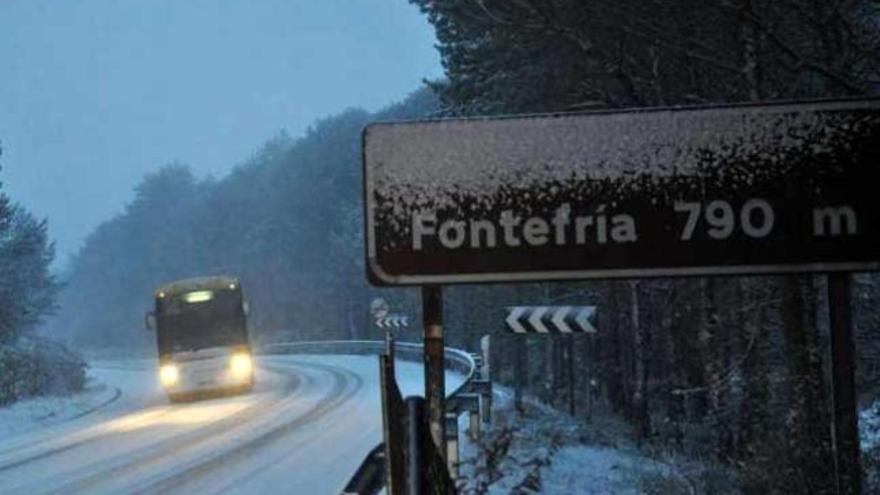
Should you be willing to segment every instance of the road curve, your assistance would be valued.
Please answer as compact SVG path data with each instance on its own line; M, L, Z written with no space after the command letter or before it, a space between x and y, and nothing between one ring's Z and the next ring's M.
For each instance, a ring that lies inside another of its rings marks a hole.
M252 394L181 404L168 404L156 381L155 365L150 361L122 361L94 363L93 371L97 378L121 390L121 397L100 410L63 424L5 439L0 448L0 493L57 494L144 493L282 493L337 494L365 455L381 438L377 358L370 356L269 356L258 359L257 387ZM422 377L420 366L401 362L397 374L405 393L420 393Z

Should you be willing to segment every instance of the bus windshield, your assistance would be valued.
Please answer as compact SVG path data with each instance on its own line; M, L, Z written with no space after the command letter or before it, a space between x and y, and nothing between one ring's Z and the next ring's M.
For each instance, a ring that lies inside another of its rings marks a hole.
M157 306L158 334L158 347L161 354L196 350L204 348L246 344L245 319L243 314L241 293L237 290L216 290L212 291L195 291L159 299Z

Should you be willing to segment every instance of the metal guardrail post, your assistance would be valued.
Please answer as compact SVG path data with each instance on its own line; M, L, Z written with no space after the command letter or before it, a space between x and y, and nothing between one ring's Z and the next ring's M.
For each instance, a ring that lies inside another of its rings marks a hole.
M445 418L445 435L446 455L447 465L451 478L458 478L458 466L460 459L459 453L458 422L458 413L446 413Z
M395 359L395 349L396 345L395 337L391 330L387 329L385 335L385 354L389 356L393 363Z

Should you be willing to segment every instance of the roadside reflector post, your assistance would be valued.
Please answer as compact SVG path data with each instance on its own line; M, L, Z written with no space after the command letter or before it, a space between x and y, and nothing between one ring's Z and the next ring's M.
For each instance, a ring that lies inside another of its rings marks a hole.
M485 380L491 380L490 356L491 357L490 349L491 341L489 335L485 335L480 339L481 355L482 353L483 364L481 368L481 378Z
M423 286L422 291L422 305L424 333L424 356L425 398L428 410L427 414L430 433L439 454L445 457L445 383L444 344L442 312L442 289L438 286Z
M862 494L861 481L860 452L854 369L854 345L852 335L852 329L850 299L850 274L845 272L835 272L828 275L830 333L833 397L833 436L837 490L837 495L858 495Z
M468 428L470 436L473 440L479 440L481 435L481 421L479 409L469 411L469 428ZM482 399L480 402L483 403Z
M568 390L569 408L569 413L571 416L575 416L576 410L575 389L574 356L574 340L572 335L567 335L565 338L565 349L567 369Z
M482 379L491 385L491 341L489 335L484 335L481 339L481 349L483 357ZM480 401L480 409L483 421L488 424L491 420L492 414L492 407L493 399L490 385L489 393L485 394ZM475 438L479 438L479 432L478 432Z
M515 384L514 395L515 409L520 416L524 413L523 396L524 390L527 385L527 372L526 337L521 337L514 340L515 352L515 359L514 380Z

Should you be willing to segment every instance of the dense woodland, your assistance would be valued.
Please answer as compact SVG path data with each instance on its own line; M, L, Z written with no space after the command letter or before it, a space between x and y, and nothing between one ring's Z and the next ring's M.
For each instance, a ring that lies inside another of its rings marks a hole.
M380 294L398 311L419 315L418 293L413 290L377 290L366 285L363 264L360 132L369 121L434 117L842 96L876 95L880 89L880 9L875 2L818 0L803 2L756 0L656 2L631 1L413 0L435 25L446 78L377 114L354 110L318 122L300 139L279 134L226 178L196 178L184 164L171 164L144 178L124 213L95 229L70 264L59 315L49 329L77 346L151 352L153 336L142 329L154 287L175 278L214 273L239 274L254 309L252 324L255 341L380 337L368 318L369 300ZM527 346L529 393L565 409L573 398L575 414L587 421L594 410L610 410L626 419L640 443L679 451L724 466L745 493L832 493L826 285L823 277L803 275L456 287L446 290L445 315L450 345L473 347L482 333L495 335L496 376L511 384L517 345ZM516 338L506 335L502 324L506 305L545 304L597 304L600 328L597 336ZM876 275L855 275L853 297L858 352L857 379L864 406L880 395L880 286ZM877 466L877 452L865 454L866 466Z

